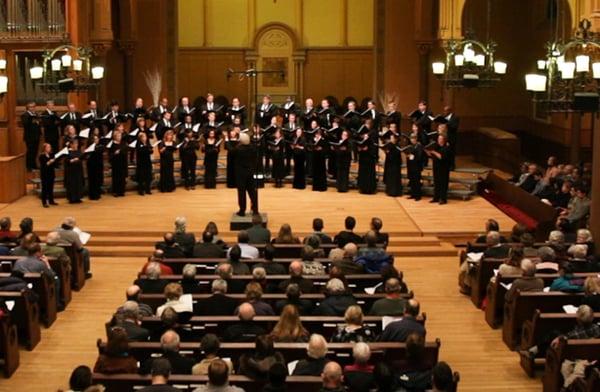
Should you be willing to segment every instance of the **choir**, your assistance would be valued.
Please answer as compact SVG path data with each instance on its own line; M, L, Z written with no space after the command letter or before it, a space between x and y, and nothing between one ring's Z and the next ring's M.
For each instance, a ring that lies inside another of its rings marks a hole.
M105 115L99 112L95 101L89 101L87 111L81 114L73 104L68 104L68 112L58 115L52 101L48 101L43 111L37 112L35 103L29 103L22 117L28 170L37 169L39 163L42 188L42 204L46 207L53 204L54 172L62 159L67 197L70 203L81 203L85 187L84 167L87 168L87 194L92 201L101 198L106 156L111 169L111 193L116 197L124 196L130 163L135 165L134 179L140 195L150 194L153 177L152 158L156 151L160 158L158 191L171 193L176 187L174 175L176 156L181 160L181 179L186 190L195 189L199 152L203 155L205 188L215 188L221 143L226 153L226 183L229 188L236 187L237 153L241 134L248 134L256 153L247 164L254 167L254 172L270 176L276 187L282 187L285 176L293 175L292 188L304 189L310 177L313 191L327 191L329 178L335 180L337 192L347 192L350 187L350 168L352 161L358 163L357 188L361 194L377 193L377 169L381 150L385 156L383 180L386 194L400 197L403 193L401 174L404 160L407 169L409 199L421 200L421 172L431 158L434 174L435 195L432 202L446 203L450 170L454 167L459 120L450 107L444 107L442 114L435 117L423 100L408 117L411 121L411 130L405 134L400 129L402 117L394 103L388 104L387 111L381 113L373 100L366 101L363 110L351 98L340 107L334 98L324 98L318 107L310 97L302 108L290 97L278 108L268 95L264 96L252 116L236 96L229 105L217 103L213 94L208 94L204 104L192 108L188 97L182 97L174 108L170 108L168 98L162 98L158 106L147 108L139 97L129 112L123 113L118 102L111 102ZM35 160L42 134L45 142L42 154Z

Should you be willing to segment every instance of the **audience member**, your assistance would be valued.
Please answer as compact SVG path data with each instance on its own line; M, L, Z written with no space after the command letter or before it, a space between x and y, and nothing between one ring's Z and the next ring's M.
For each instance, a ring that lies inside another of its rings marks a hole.
M303 275L321 275L325 274L325 266L321 263L313 259L316 257L315 252L317 249L320 253L322 250L317 248L313 248L310 244L305 244L301 251L301 256L303 264Z
M234 324L226 328L222 336L223 340L227 342L250 342L255 341L257 336L265 334L265 330L261 327L253 322L255 315L254 307L249 303L245 302L240 305L238 309L238 318L240 319L239 323Z
M321 375L323 382L320 392L344 392L345 390L343 384L344 380L343 373L341 366L336 362L331 361L326 364Z
M432 392L451 392L455 391L454 384L455 383L453 373L450 367L446 362L440 361L433 367L432 374Z
M182 286L178 283L170 283L165 286L164 295L166 300L165 304L162 305L157 308L156 315L160 317L165 308L171 307L178 313L193 312L193 306L191 302L186 300L186 297L183 297L183 291Z
M343 249L343 258L338 262L333 262L333 264L339 267L344 274L361 274L365 272L364 266L354 261L358 252L358 248L356 244L352 243L347 243ZM330 257L331 259L331 252Z
M574 273L580 273L591 272L595 269L595 265L588 259L587 254L588 254L587 245L577 244L570 247L569 251L572 256L569 262L571 269Z
M385 298L381 298L374 302L370 310L369 314L377 316L401 316L404 312L406 301L401 295L401 290L400 281L395 278L390 278L385 283Z
M239 231L237 236L238 242L237 246L239 247L240 251L240 258L245 259L255 259L259 258L259 252L257 248L249 244L249 238L246 230ZM227 257L230 258L230 253L236 246L230 248L227 253Z
M339 232L334 238L334 243L336 243L339 248L343 248L347 243L351 243L358 244L362 243L362 238L353 231L356 225L356 221L354 217L349 216L345 218L345 230Z
M92 373L91 369L87 366L82 365L75 368L71 374L69 381L69 387L71 392L82 392L92 385Z
M171 372L171 366L170 362L166 359L162 358L158 358L152 362L152 366L150 371L152 379L152 384L146 387L139 390L141 392L176 392L181 391L173 386L168 385L168 380L170 376Z
M301 292L298 284L292 283L287 286L286 291L286 299L276 301L276 311L279 315L287 305L292 305L296 307L300 315L310 315L314 304L309 300L301 299Z
M260 284L256 282L251 282L246 285L245 292L247 303L251 304L254 308L256 315L261 316L271 316L276 315L272 308L271 305L266 302L261 300L263 293L262 288ZM236 309L235 313L238 313L239 309Z
M126 331L129 341L147 341L150 336L150 332L141 326L140 316L138 303L133 301L126 301L122 307L122 311L119 315L120 320L119 325Z
M270 335L275 342L306 342L309 336L308 332L303 326L300 319L300 314L296 306L290 304L285 306L276 325L274 327Z
M505 302L512 302L517 292L536 291L542 291L544 287L544 281L540 278L535 278L536 268L535 264L529 259L523 259L520 264L521 268L521 277L514 280L510 288L505 295Z
M267 383L263 388L263 392L287 392L286 380L288 373L288 369L284 364L277 362L271 366L268 372Z
M280 228L277 237L272 240L272 244L299 244L300 240L298 237L293 235L291 227L289 224L283 224Z
M234 267L231 263L226 262L218 265L216 270L216 274L222 279L226 281L228 286L228 292L235 294L243 293L245 289L245 284L243 280L233 279ZM234 250L234 254L236 253Z
M390 367L390 366L383 361L380 361L375 365L373 373L374 381L376 387L373 391L380 392L389 392L396 391L396 385L395 376Z
M90 279L92 275L90 272L90 257L89 250L85 247L80 238L79 230L77 227L76 220L72 217L65 217L60 227L56 230L59 236L61 242L67 243L73 246L82 256L86 279Z
M149 317L154 315L154 312L150 306L146 304L139 302L139 295L141 290L139 286L135 285L131 285L126 290L126 301L132 301L138 304L138 312L140 317ZM120 306L116 312L117 315L123 312L123 306Z
M206 231L202 233L202 242L195 245L192 252L194 258L222 258L224 255L224 250L222 246L218 244L213 242L213 235L210 231Z
M239 374L245 375L255 380L267 380L269 369L276 363L280 363L285 364L285 360L282 354L274 350L273 340L267 335L259 335L255 341L255 350L251 353L244 353L240 358L240 363Z
M209 221L206 226L204 230L205 231L212 233L213 237L213 243L215 243L221 246L226 247L226 245L219 235L219 231L217 226L215 222L211 221Z
M240 262L243 257L243 251L240 245L235 245L229 249L228 256L228 263L232 266L234 275L250 275L250 270L247 264Z
M228 284L224 279L214 279L211 284L211 289L212 295L205 299L199 300L195 305L194 313L201 316L221 316L232 315L238 305L238 301L235 299L227 296Z
M314 314L324 316L342 316L348 307L357 303L351 292L347 291L342 281L338 279L330 279L326 285L325 299L315 308Z
M140 369L140 374L146 374L150 373L153 366L153 362L160 358L166 359L170 363L172 374L191 374L191 370L194 365L194 360L183 356L179 353L180 339L179 335L175 331L169 330L162 335L160 341L162 352L162 356L157 358L150 358L143 363Z
M345 383L349 390L355 392L369 392L374 386L374 379L373 374L374 366L368 363L371 355L370 347L365 342L360 342L355 344L352 351L353 353L354 363L350 365L346 365L343 370Z
M10 217L2 217L0 220L0 243L16 242L17 238L17 234L11 231L11 227L12 223Z
M365 236L366 246L359 249L355 262L363 266L366 273L380 273L381 270L393 263L393 257L386 253L385 249L377 246L377 234L373 231L369 231Z
M184 294L198 294L203 292L202 288L199 283L200 282L196 279L197 269L194 264L185 264L182 270L182 279L180 283L182 287Z
M20 231L17 236L17 241L20 241L24 236L28 234L32 234L35 240L35 242L41 242L39 237L38 236L33 230L33 219L29 217L24 217L19 224L19 227Z
M582 304L587 305L595 312L600 312L600 277L593 277L589 276L591 277L587 277L584 283L584 297L582 300Z
M39 244L39 241L36 240L37 237L32 233L28 233L19 239L19 245L13 248L10 253L13 256L28 256L28 250L31 246L35 244Z
M582 279L578 279L573 276L573 269L570 262L564 262L560 264L559 271L559 277L552 282L550 286L550 291L554 291L569 292L574 293L583 291L583 283Z
M266 243L264 250L264 262L254 264L253 268L257 268L261 267L264 268L268 275L285 275L287 272L286 268L282 264L274 262L275 251L276 251L274 247L270 243Z
M587 196L587 188L583 185L577 184L573 186L574 196L570 200L568 204L567 209L562 211L561 216L565 217L571 226L571 227L576 228L581 227L585 219L589 215L590 209L590 200Z
M405 342L408 336L412 333L416 333L425 338L426 331L422 323L417 320L420 310L420 306L418 301L414 299L407 300L407 302L403 318L400 320L389 323L385 328L379 337L377 341L388 342Z
M271 240L271 234L270 230L263 225L262 215L258 214L254 214L252 217L252 225L247 231L248 236L250 244L268 244Z
M293 371L292 375L315 376L319 376L323 371L324 366L329 360L326 356L328 349L327 342L323 336L319 334L312 334L309 339L307 350L307 357L298 361Z
M362 308L357 305L351 305L346 310L344 314L345 324L338 327L338 331L332 338L332 342L369 342L373 340L375 336L369 328L363 324L363 315Z
M394 361L393 366L399 375L397 379L400 388L404 390L415 390L422 391L431 388L432 376L432 364L427 361L425 357L425 341L424 336L417 333L410 333L406 340L406 357L402 360Z
M502 259L508 257L509 252L511 248L508 246L500 242L500 234L495 231L489 231L486 236L486 242L487 248L484 252L483 257L486 258L491 258Z
M130 373L137 373L138 369L137 360L129 354L129 349L127 332L121 327L113 327L109 330L106 348L100 354L93 369L95 373L111 374Z
M138 286L144 294L154 294L163 293L166 285L168 284L168 281L164 279L161 279L161 269L159 264L155 262L150 262L146 268L146 278L139 278L135 280L134 284Z
M486 243L487 233L491 232L492 231L500 232L500 227L498 222L494 219L488 219L485 223L485 234L480 235L476 238L475 242L479 244L484 244ZM501 236L501 241L499 241L503 243L507 242L505 237Z
M283 281L279 284L279 292L285 292L288 285L293 283L298 285L302 293L311 293L313 290L313 284L312 280L307 279L303 277L303 263L300 261L291 261L289 268L290 278Z
M243 389L229 384L228 377L229 379L229 368L227 363L219 358L212 361L208 367L208 383L195 389L194 392L243 392Z
M333 242L331 237L327 235L327 234L323 232L324 224L323 220L320 218L314 218L312 223L313 233L311 233L311 236L318 236L322 244L330 244ZM305 243L308 237L308 235L305 239Z
M161 275L173 275L174 273L171 267L164 263L164 251L161 249L154 249L152 256L150 256L147 262L142 268L141 273L143 274L147 274L147 268L150 263L157 263L160 267L160 271Z
M176 218L174 224L174 239L179 245L182 249L187 257L192 257L194 245L195 245L196 241L195 235L191 232L186 232L187 220L185 217L180 216Z
M195 336L190 325L182 324L179 322L180 318L186 320L190 317L186 316L180 316L175 309L171 307L166 307L163 311L160 317L161 323L158 328L153 328L151 338L152 341L159 341L163 334L168 331L171 330L177 333L182 341L195 341Z
M215 334L205 334L200 343L200 349L204 355L203 359L192 367L192 375L203 375L208 374L209 370L209 365L216 360L223 360L227 365L230 374L233 373L233 365L230 359L223 359L218 356L218 354L220 347L220 342L218 338Z
M377 217L372 217L370 224L370 230L374 232L376 236L376 243L381 244L386 248L389 242L389 234L381 232L382 226L383 228L383 223L381 219ZM366 242L366 238L364 238L364 242Z
M180 245L176 242L174 234L171 232L166 232L163 237L163 241L156 244L156 248L163 250L165 258L169 259L174 258L185 258L186 256L184 251Z

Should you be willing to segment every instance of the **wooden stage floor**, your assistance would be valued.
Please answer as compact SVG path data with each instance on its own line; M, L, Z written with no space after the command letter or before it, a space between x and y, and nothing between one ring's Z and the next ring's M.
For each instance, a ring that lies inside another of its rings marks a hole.
M457 287L457 257L398 257L395 264L404 272L406 282L415 293L427 315L428 339L441 338L441 358L461 373L460 391L541 391L541 381L528 378L519 367L517 354L507 350L501 340L500 331L488 327L480 310L475 309L469 299L459 294ZM466 201L451 200L446 206L430 204L427 197L418 203L404 198L390 198L381 193L377 195L361 195L355 192L339 194L333 190L323 193L294 190L290 188L274 189L269 185L261 193L261 208L269 214L271 231L275 231L283 222L293 222L293 228L299 232L309 232L312 218L319 216L325 220L326 231L335 232L342 228L345 215L352 214L359 220L357 230L364 233L372 216L380 216L384 221L384 230L399 236L473 234L481 232L485 218L496 218L504 230L509 230L514 222L479 197ZM33 352L21 351L21 365L11 379L0 379L0 391L54 391L58 388L66 388L70 371L79 364L93 366L97 353L96 338L105 338L104 323L124 299L124 290L133 280L144 261L144 257L95 257L92 253L92 267L94 276L80 293L74 293L73 300L66 311L59 314L58 319L51 328L42 331L42 341ZM15 226L24 215L34 218L36 230L43 231L56 227L64 216L71 215L76 217L81 228L88 231L163 231L171 229L174 217L184 215L188 218L189 228L198 234L209 220L214 220L226 232L230 216L235 209L235 191L221 186L216 190L198 189L188 192L180 188L173 194L154 194L146 197L130 194L123 198L106 197L97 202L85 201L82 205L70 206L61 199L58 207L43 209L36 198L28 196L12 204L0 207L0 216L11 216Z

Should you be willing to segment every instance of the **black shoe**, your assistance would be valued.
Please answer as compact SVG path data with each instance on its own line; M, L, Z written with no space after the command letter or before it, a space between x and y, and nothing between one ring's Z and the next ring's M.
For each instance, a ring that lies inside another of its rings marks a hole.
M238 216L243 217L245 216L245 212L243 211L239 211L235 214Z
M144 192L142 191L138 191L138 194L142 196L144 196Z
M415 197L414 200L416 201L420 201L421 199L421 197Z
M59 204L54 201L50 201L49 203L50 205L54 205L55 206Z
M146 194L150 195L153 193L150 191L146 191Z
M446 200L442 200L438 203L441 205L447 204L447 201Z
M86 281L87 279L91 279L93 275L92 274L91 272L87 272L86 271L85 276Z
M434 199L430 200L430 203L437 203L440 201L437 199Z
M406 198L409 199L414 199L416 198L411 195L410 195Z
M48 204L44 203L42 204L43 206L43 208L48 208L49 207Z

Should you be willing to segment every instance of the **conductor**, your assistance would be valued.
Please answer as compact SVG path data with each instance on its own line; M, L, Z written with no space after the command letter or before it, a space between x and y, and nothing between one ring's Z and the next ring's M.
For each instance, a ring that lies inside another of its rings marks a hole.
M240 135L240 142L236 148L235 155L235 171L239 210L237 213L238 216L245 216L246 206L246 192L250 198L251 207L253 214L258 214L258 205L257 190L254 177L256 166L257 152L255 146L250 144L250 137L244 133Z

